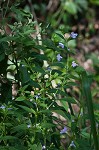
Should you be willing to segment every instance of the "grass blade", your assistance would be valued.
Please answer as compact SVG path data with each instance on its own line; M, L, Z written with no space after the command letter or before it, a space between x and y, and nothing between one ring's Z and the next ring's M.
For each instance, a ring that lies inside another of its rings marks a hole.
M98 140L97 135L96 128L95 119L93 107L92 98L90 87L90 78L89 80L88 76L86 72L83 72L82 75L82 90L84 95L83 96L85 97L88 111L89 116L91 124L91 128L93 136L94 143L95 149L95 150L99 150Z

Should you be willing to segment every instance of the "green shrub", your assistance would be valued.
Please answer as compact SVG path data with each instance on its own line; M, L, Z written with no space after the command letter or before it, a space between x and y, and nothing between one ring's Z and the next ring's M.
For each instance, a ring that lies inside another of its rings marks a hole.
M0 110L0 136L0 149L9 150L24 150L22 149L31 150L43 150L41 149L56 150L70 149L81 150L89 150L94 149L98 150L98 145L96 129L95 120L93 109L92 99L90 89L90 85L92 81L92 77L81 67L77 63L71 56L75 53L70 43L74 43L78 33L68 33L67 39L64 35L64 31L58 31L49 36L51 37L50 39L48 35L45 36L45 32L33 20L33 16L27 12L18 9L13 6L10 9L14 14L16 22L13 24L8 24L10 31L9 35L5 29L7 23L5 19L3 23L2 21L0 36L0 64L1 68L0 73L0 78L1 82L0 87L0 100L1 98L0 105L1 103ZM80 110L76 111L73 108L74 104ZM90 120L89 124L87 127L86 122L88 120ZM36 28L37 26L40 32L37 32ZM59 116L63 117L61 120ZM40 38L41 35L44 38Z

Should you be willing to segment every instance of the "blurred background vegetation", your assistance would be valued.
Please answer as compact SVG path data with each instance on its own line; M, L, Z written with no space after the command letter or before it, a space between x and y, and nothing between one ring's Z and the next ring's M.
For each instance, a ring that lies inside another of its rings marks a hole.
M92 91L93 95L96 99L99 98L99 86L98 88L99 82L99 41L98 43L99 37L99 0L1 0L0 3L1 8L0 19L2 24L6 20L9 24L13 24L17 21L17 17L15 17L11 10L12 8L13 10L14 6L25 11L31 12L33 16L33 20L37 22L38 26L40 26L44 29L45 29L48 34L46 35L50 37L51 34L48 33L53 33L53 31L58 30L62 31L65 36L69 36L67 35L72 31L77 32L79 36L78 35L77 43L75 40L71 41L70 46L71 49L75 49L76 55L75 57L78 61L80 65L90 72L93 72L94 76L94 80L93 89ZM8 35L10 32L10 27L6 24L5 28ZM2 65L6 65L5 60L4 59L0 64L0 68ZM18 18L21 23L21 18L22 17ZM1 15L4 14L4 16Z
M32 36L38 44L39 47L41 41L43 46L45 38L49 39L48 43L46 43L50 45L50 39L56 43L60 41L59 37L55 32L62 34L64 37L68 37L71 32L79 33L78 34L77 40L73 39L68 42L68 46L73 53L71 54L79 64L79 65L84 67L93 77L94 83L93 81L91 89L95 104L95 114L99 123L99 104L97 105L99 97L99 38L99 0L0 0L0 41L1 39L0 48L0 97L2 102L6 101L10 101L13 97L11 96L16 96L18 92L16 92L19 87L20 78L19 71L21 72L23 71L23 79L21 82L22 84L27 83L25 78L29 78L27 72L26 68L20 64L18 67L18 60L24 59L29 57L33 53L29 52L33 49L35 54L35 47L32 47L34 40L29 42L30 38L28 35L34 30ZM44 53L50 58L55 57L53 52L49 47ZM40 59L41 55L39 55L37 61L34 65L39 64L36 68L43 65L42 61L43 57ZM74 97L78 97L79 93L79 87L75 87L73 95ZM14 75L17 82L17 87L12 89L12 82ZM9 58L10 54L14 52L13 58L11 58L14 63L13 68ZM13 36L12 32L15 32L15 37ZM13 43L9 49L9 47L12 42L13 39ZM7 37L10 42L10 44L7 41ZM10 76L7 76L10 71ZM34 32L36 28L37 33ZM12 35L12 41L10 38ZM33 77L38 78L34 75ZM25 49L27 51L22 51ZM15 53L18 49L19 51ZM38 68L37 72L40 69ZM77 110L77 107L74 108ZM16 38L17 36L18 34L18 38ZM64 53L63 55L65 55L65 51ZM22 67L24 68L22 71ZM74 55L75 52L75 57Z

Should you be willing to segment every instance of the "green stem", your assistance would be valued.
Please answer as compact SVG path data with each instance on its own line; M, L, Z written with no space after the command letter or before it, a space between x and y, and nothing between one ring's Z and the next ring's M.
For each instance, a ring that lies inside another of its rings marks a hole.
M6 15L8 9L9 3L10 0L8 0L6 8L4 15L4 19Z
M20 87L20 83L19 76L20 73L19 72L18 62L17 61L16 54L14 52L15 63L17 72L18 80L18 87Z

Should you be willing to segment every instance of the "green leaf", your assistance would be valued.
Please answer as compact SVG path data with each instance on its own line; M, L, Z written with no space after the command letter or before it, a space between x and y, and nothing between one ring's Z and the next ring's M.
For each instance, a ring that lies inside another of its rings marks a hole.
M38 54L40 55L36 55L36 59L37 58L40 60L48 60L47 56L46 56L43 54Z
M60 115L66 119L71 119L71 118L70 114L65 111L65 112L61 110L51 110L54 112Z
M88 114L90 119L91 124L91 128L93 135L94 142L95 148L97 150L99 149L98 138L96 128L95 118L93 106L92 98L90 86L92 85L90 85L91 81L90 83L90 78L89 78L87 73L85 72L83 72L82 75L82 89L83 93L82 91L83 95L81 95L85 98L86 102L86 106L88 110Z
M91 3L95 5L99 5L99 0L90 0Z
M35 150L42 150L42 146L40 142L37 146L37 149Z
M32 42L31 38L29 41L28 39L25 43L25 44L27 47L30 46L34 47L34 43L35 44L33 40Z
M60 101L65 110L68 112L68 102L67 104L65 100L62 100Z
M70 39L68 42L68 47L74 48L75 46L76 48L76 40L74 39L75 40ZM73 50L72 53L74 53Z
M23 92L27 89L29 85L24 85L26 86L20 87L19 91L22 92Z
M78 83L74 82L68 82L67 85L68 87L73 86L78 86Z
M80 74L86 71L85 70L83 67L79 66L74 70L79 74Z
M78 10L82 12L83 11L85 11L83 9L87 9L88 7L88 1L84 0L79 0L81 1L77 0L75 1L78 6L77 5ZM82 8L82 11L81 9Z
M68 97L60 99L60 103L62 101L68 102L73 104L77 104L76 100L74 98L70 97Z
M21 130L26 130L27 128L26 124L23 124L13 127L11 133L13 133L17 131L20 132L20 130L23 131Z
M16 140L17 138L18 137L12 136L0 136L0 140Z
M35 88L41 88L40 85L35 81L31 80L27 83L29 83L29 85ZM32 75L31 78L33 78Z
M32 47L36 48L34 49L43 50L43 51L47 50L46 47L45 47L42 45L36 45Z
M44 123L41 123L41 127L44 128L51 128L55 126L54 124L50 123L46 123L48 122Z
M31 149L32 150L42 150L42 146L40 142L39 144L30 145Z
M58 89L53 89L55 88L48 90L48 93L57 93Z
M77 7L75 3L71 1L66 1L63 7L64 7L64 9L68 12L73 15L77 13Z
M45 39L44 41L43 39L43 45L44 45L48 48L55 50L56 48L56 47L53 41L49 39Z
M24 150L22 149L27 150L26 147L22 146L23 147L19 146L15 147L11 146L0 146L0 150Z
M36 31L34 30L30 29L32 30L28 30L24 32L24 36L26 35L30 35L28 34L32 33Z
M33 145L31 145L31 149L33 150L37 150L37 145L35 144Z
M21 96L15 99L17 100L14 101L22 101L26 100L26 97L25 96Z
M4 38L0 39L0 43L10 41L14 41L19 38L17 37L5 36L7 37L2 37Z
M63 62L55 62L50 66L55 66L59 67L64 68L64 66Z
M57 35L65 41L65 39L63 35L59 33L55 32Z
M45 71L43 70L44 69L38 66L36 67L31 68L36 72L43 73L44 75Z
M22 66L21 64L19 68L20 72L20 76L22 84L23 85L27 83L30 79L28 71L26 67L27 66ZM18 80L19 80L19 79L18 78Z
M5 57L5 53L1 53L0 56L0 63Z
M56 78L56 75L57 77L56 72L59 76L60 75L63 73L61 71L57 69L58 70L54 69L53 69L51 73L52 76L53 74L53 78L57 79Z
M2 101L6 103L10 102L12 99L12 83L10 81L6 81L8 82L2 83L2 88L1 95L2 95L0 99Z
M66 96L66 93L64 91L57 89L53 89L55 88L48 90L48 93L51 93L60 94L64 96Z
M77 138L76 141L77 142L79 146L77 150L93 150L93 149L90 143L90 140L83 138ZM97 148L97 150L98 150L98 149Z
M29 108L25 106L17 105L26 111L30 113L36 114L35 113L35 111L31 108Z

